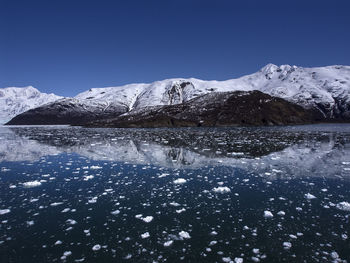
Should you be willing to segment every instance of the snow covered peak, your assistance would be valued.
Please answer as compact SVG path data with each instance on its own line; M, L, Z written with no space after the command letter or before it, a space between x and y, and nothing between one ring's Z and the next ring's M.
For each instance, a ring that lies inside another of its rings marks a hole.
M249 91L258 90L273 96L279 97L302 106L308 109L313 109L321 113L323 117L332 118L341 118L350 119L350 66L342 66L338 65L323 67L308 68L285 65L268 64L257 72L240 78L221 81L212 80L208 81L192 78L179 78L167 79L150 83L137 83L114 87L94 88L78 94L75 98L75 103L91 108L96 107L105 111L110 111L115 108L125 112L150 106L179 104L208 93L215 92ZM0 90L0 105L5 110L0 111L0 120L3 122L24 111L58 99L57 95L41 93L31 86L23 88L12 87Z
M290 73L295 71L298 67L294 66L286 65L282 65L278 66L270 63L263 67L259 72L263 73L267 79L271 79L275 76L279 76L283 75L285 76Z
M38 107L44 104L52 102L62 97L52 94L42 93L35 88L31 86L25 87L9 87L0 89L0 124L5 123L11 119L15 116L30 109Z
M164 105L171 105L185 102L198 96L213 92L227 92L240 90L245 91L258 90L273 96L276 96L298 104L306 108L313 108L320 111L325 117L346 116L350 117L349 105L350 105L350 66L333 66L313 68L306 68L288 65L280 65L268 64L257 72L240 78L223 81L206 81L193 78L186 79L182 78L167 79L147 84L143 83L139 84L132 84L118 87L96 88L82 93L76 96L77 99L94 100L110 104L115 104L123 106L129 110L138 109L149 106Z
M262 73L267 74L275 72L278 68L278 66L274 64L270 63L266 65L262 68L260 70Z

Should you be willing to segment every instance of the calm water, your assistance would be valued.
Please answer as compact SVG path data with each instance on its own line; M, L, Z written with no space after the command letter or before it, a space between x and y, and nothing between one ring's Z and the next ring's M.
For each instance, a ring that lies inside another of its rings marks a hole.
M227 262L350 262L350 125L333 125L320 125L266 128L196 129L85 129L77 127L0 127L0 262Z

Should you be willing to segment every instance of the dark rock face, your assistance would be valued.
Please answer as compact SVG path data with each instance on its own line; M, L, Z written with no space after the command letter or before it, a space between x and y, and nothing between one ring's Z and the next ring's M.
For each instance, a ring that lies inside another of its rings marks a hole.
M112 118L126 112L128 108L117 105L106 105L102 103L84 103L84 101L73 99L62 99L25 112L16 116L5 125L81 125L100 118Z
M274 97L258 91L242 92L244 91L238 91L234 92L224 92L220 93L216 92L200 96L182 104L164 106L148 107L143 109L130 112L112 119L108 119L93 121L87 124L88 127L167 127L222 126L278 125L311 123L315 118L321 118L316 112L309 110L280 98Z

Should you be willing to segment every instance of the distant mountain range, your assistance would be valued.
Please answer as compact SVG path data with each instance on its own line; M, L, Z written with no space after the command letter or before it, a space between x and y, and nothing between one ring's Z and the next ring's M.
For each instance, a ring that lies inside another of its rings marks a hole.
M38 90L31 86L21 88L17 87L11 87L0 89L0 123L5 123L7 122L17 115L31 109L41 106L45 104L50 103L62 98L63 97L52 94L48 94L39 92Z
M196 126L235 125L262 125L303 123L315 121L350 121L350 66L332 66L313 68L307 68L285 65L277 66L270 63L257 72L240 78L223 81L206 81L192 78L188 79L169 79L146 84L133 84L117 87L95 88L79 94L73 98L64 98L51 94L43 94L32 88L12 88L0 89L0 118L5 121L14 117L8 124L65 124L95 126L120 127ZM28 89L33 92L31 96Z

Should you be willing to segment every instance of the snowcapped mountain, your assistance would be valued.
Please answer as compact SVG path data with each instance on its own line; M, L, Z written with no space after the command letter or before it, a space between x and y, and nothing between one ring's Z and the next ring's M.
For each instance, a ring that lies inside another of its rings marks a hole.
M50 103L63 97L52 94L48 94L39 92L38 90L31 86L21 88L19 87L9 87L0 89L0 124L5 123L11 119L15 116L28 110L45 104Z
M109 118L146 108L150 106L173 105L185 103L193 99L210 93L219 92L250 91L256 90L267 94L271 96L281 98L289 102L297 104L307 110L317 112L315 120L329 119L350 120L350 66L332 66L312 68L308 68L286 65L277 66L272 64L268 64L257 72L240 78L223 81L206 81L193 78L185 79L180 78L168 79L147 84L143 83L114 87L94 88L79 94L73 98L65 98L48 106L42 106L34 111L29 111L16 117L10 124L34 124L29 121L36 117L36 124L71 124L74 118L83 120ZM9 107L3 99L1 103L7 107L13 116L35 106L31 103L29 108L24 100L18 100L17 107L11 102ZM53 121L52 117L60 114L58 122ZM43 98L42 103L49 102ZM58 99L52 97L52 101ZM45 113L49 110L50 114Z
M246 125L250 126L300 124L309 123L313 121L314 117L313 111L307 110L300 106L277 97L273 97L267 94L256 90L254 91L214 92L193 98L189 101L180 104L157 106L150 106L139 109L135 109L125 114L120 115L116 117L104 118L99 118L83 125L93 127L117 127L121 128L150 127L197 127L204 126L208 127L217 126L233 126Z
M268 64L257 72L240 78L223 81L206 81L193 78L187 79L168 79L147 84L132 84L119 87L97 88L81 93L74 98L90 101L103 101L122 105L129 110L142 108L146 106L167 105L179 104L190 100L198 96L213 92L247 91L258 90L273 96L279 97L302 106L307 109L313 108L319 110L326 118L343 117L350 118L350 66L332 66L313 68L307 68L285 65L277 66L272 64Z

